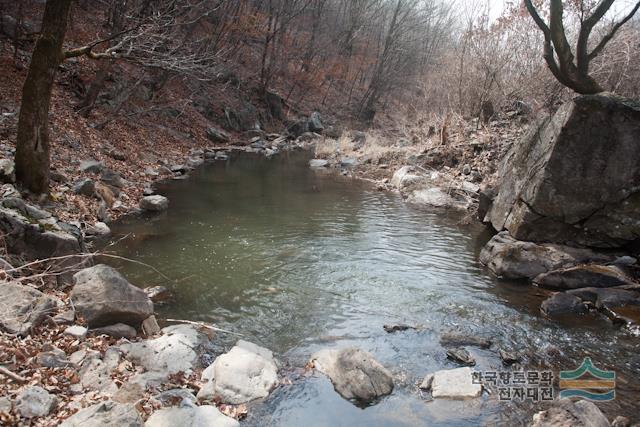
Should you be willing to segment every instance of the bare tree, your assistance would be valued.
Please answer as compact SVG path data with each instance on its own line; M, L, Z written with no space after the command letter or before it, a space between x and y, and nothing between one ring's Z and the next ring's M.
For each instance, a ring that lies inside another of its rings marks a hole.
M549 13L549 25L544 21L533 4L531 0L524 0L528 11L544 35L544 58L553 75L564 85L581 94L594 94L604 90L589 73L589 66L591 61L600 54L606 45L615 35L620 28L633 17L640 7L640 1L638 1L630 12L619 21L612 24L609 30L595 46L589 52L589 39L594 28L611 8L615 0L600 0L594 8L589 11L585 1L580 1L581 10L579 35L576 44L576 51L575 56L569 43L564 25L563 16L564 9L562 0L550 0Z

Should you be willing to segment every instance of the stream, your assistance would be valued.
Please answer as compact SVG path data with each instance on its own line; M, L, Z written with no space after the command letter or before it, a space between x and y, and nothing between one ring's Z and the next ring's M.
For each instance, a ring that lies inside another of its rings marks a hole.
M459 367L448 359L439 338L446 332L457 332L491 339L495 344L489 349L466 347L477 361L477 371L540 370L574 370L588 355L599 368L617 371L617 400L599 405L609 417L624 415L637 418L638 378L640 367L637 338L595 315L549 320L540 315L539 305L549 292L522 283L497 281L477 261L479 251L492 235L480 224L464 225L459 215L411 207L397 194L377 191L368 183L308 168L309 153L298 150L269 158L243 153L226 162L208 164L193 172L189 179L162 184L157 191L170 199L170 209L161 215L128 217L114 225L112 239L106 250L156 267L163 275L137 264L112 261L131 282L141 287L161 285L173 290L175 301L157 309L159 320L170 318L209 322L243 335L245 339L273 350L293 384L279 387L265 401L250 405L246 426L419 426L521 425L530 422L532 414L545 408L543 403L528 401L499 401L497 393L467 400L432 399L416 387L427 373ZM312 354L320 349L357 346L370 352L394 374L395 392L369 407L358 407L340 397L323 375L300 373ZM497 349L519 350L524 356L522 367L503 368ZM384 324L409 324L418 329L389 333L384 331ZM228 349L237 338L221 333L217 336Z

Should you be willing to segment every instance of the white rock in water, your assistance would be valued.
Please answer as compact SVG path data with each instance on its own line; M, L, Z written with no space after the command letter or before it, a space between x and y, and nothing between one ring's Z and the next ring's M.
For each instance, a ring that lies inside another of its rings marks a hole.
M309 166L312 168L323 168L328 167L329 163L327 160L321 159L313 159L309 161Z
M268 396L278 383L277 367L271 351L248 342L240 340L229 352L217 357L213 364L203 371L202 378L206 383L198 394L198 398L206 400L216 398L220 398L223 403L240 404Z
M352 347L337 350L333 349L322 350L312 356L312 360L317 370L328 376L331 380L337 392L346 399L356 399L360 401L369 402L391 393L394 387L392 375L384 366L374 359L373 355L358 348Z
M240 425L238 421L223 414L214 406L204 405L205 406L187 407L175 407L162 409L153 413L149 419L145 422L145 427L174 427L178 426L209 427L237 427Z
M169 200L165 197L160 195L152 195L150 196L146 196L141 199L140 204L140 208L147 211L155 212L159 212L168 209L169 204Z
M52 395L42 388L37 386L25 388L18 396L16 402L16 410L23 418L30 418L46 416L54 409L57 404L58 400L56 396Z
M433 374L430 386L433 398L472 398L480 396L482 391L482 385L473 383L473 374L471 368L467 367L438 371ZM428 388L428 380L430 376L427 376L421 388Z

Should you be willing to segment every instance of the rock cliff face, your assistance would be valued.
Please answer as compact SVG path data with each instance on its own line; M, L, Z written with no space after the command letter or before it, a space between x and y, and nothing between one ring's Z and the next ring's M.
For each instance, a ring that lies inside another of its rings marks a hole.
M563 106L552 116L541 117L531 128L530 132L508 153L501 166L501 186L487 217L497 231L508 230L513 237L519 240L573 244L604 248L622 246L640 238L640 103L604 94L580 96Z

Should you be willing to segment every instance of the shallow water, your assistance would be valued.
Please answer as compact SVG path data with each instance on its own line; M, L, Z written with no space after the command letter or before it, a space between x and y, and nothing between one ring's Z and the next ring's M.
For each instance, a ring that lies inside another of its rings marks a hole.
M454 331L490 338L497 344L488 350L466 347L478 361L478 371L505 371L496 352L498 347L519 350L526 355L522 370L574 370L587 355L601 368L615 370L618 376L617 400L600 405L611 416L621 414L637 418L635 403L640 397L638 339L600 319L584 316L559 322L545 319L539 313L539 306L547 292L521 283L501 283L490 276L477 261L478 252L491 235L480 225L461 225L460 218L438 211L422 210L406 205L398 195L377 191L363 183L310 170L307 166L308 152L286 153L271 159L242 154L228 162L203 166L188 180L165 184L159 191L172 201L169 211L161 215L125 219L114 227L114 243L107 250L155 266L163 275L136 264L118 264L131 282L141 287L161 285L171 288L177 297L172 304L157 309L159 317L207 321L244 335L246 339L274 350L294 384L278 388L266 401L251 406L246 426L424 426L433 425L524 424L545 405L535 402L500 402L495 394L467 401L431 400L415 387L427 373L458 366L447 359L439 340L442 333ZM342 399L322 375L296 376L315 350L354 345L368 350L395 374L396 390L373 406L362 408ZM418 326L417 330L386 334L382 325L401 323ZM233 345L233 337L218 335L225 346Z

